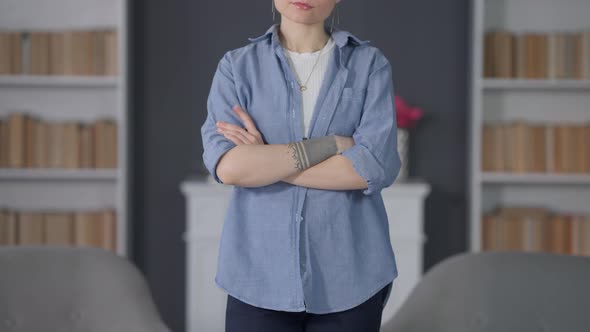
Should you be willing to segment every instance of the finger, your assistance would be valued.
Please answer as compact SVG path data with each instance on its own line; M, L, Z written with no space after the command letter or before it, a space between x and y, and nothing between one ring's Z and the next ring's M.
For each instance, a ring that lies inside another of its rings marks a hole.
M228 123L223 122L218 125L219 129L220 128L231 130L239 130L244 128L242 127L234 124Z
M231 139L237 144L248 144L248 143L243 141L240 137L231 132L224 132L223 134L226 138Z
M250 140L252 139L252 134L245 130L243 127L239 126L229 123L220 123L217 128L226 131L230 131L234 133L236 135L241 135Z
M235 144L237 145L241 145L242 143L242 142L237 140L233 137L228 136L224 135L224 136Z
M258 131L254 132L248 131L241 127L230 123L219 123L218 128L239 132L246 136L249 141L253 143L257 143L258 141L258 137L260 134Z
M258 133L258 131L252 119L251 118L246 112L240 105L236 105L232 108L240 118L248 131L254 133Z
M246 139L247 141L248 139L249 144L258 144L257 136L256 136L253 134L246 131L244 131L244 135Z
M256 139L254 135L248 132L244 129L240 127L237 128L239 129L224 129L225 132L230 132L236 136L240 137L244 142L256 143Z
M244 142L230 133L223 133L224 137L228 139L237 145L240 145L245 144Z

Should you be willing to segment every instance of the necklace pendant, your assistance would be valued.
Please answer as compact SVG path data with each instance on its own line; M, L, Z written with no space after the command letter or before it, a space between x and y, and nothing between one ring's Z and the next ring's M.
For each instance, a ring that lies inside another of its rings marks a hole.
M300 88L301 91L304 91L308 88L304 85L301 85Z

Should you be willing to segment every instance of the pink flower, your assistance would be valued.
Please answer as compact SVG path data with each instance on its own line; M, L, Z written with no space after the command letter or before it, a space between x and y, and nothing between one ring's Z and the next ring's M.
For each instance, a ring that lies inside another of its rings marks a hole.
M417 123L423 116L423 111L419 108L410 106L402 97L395 95L395 104L397 124L398 128L411 128L415 127Z

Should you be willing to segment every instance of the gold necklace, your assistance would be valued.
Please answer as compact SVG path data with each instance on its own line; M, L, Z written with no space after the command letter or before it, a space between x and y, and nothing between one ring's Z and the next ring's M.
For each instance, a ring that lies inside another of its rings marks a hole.
M320 50L315 62L309 75L304 84L301 84L299 81L297 82L300 88L300 91L304 91L307 90L307 84L321 56L322 51L329 41L329 38L328 40Z

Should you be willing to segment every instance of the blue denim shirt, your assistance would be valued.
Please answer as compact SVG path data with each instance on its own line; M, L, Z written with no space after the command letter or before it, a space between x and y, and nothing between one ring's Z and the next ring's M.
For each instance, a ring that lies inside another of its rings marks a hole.
M388 220L380 189L392 185L399 171L400 161L397 151L397 126L393 98L391 66L384 54L367 40L361 40L347 31L334 28L332 35L336 44L327 68L310 124L308 138L320 137L333 134L354 137L355 145L341 153L350 160L357 173L369 182L367 188L355 190L322 190L293 185L282 181L259 187L233 186L220 240L215 284L235 298L258 307L286 311L304 311L320 314L346 310L364 302L397 277L396 261L390 241ZM216 131L217 120L244 126L232 109L233 104L240 104L253 119L266 144L285 144L303 139L302 124L302 96L278 38L278 24L273 24L263 35L249 39L250 44L225 52L218 64L207 100L207 117L201 128L204 164L216 182L222 183L214 170L221 156L237 145ZM383 305L390 297L390 288Z

